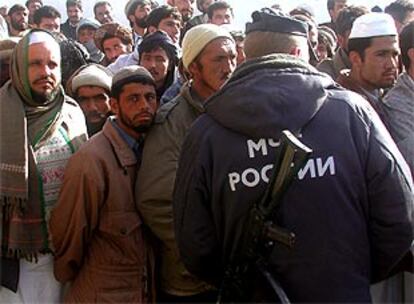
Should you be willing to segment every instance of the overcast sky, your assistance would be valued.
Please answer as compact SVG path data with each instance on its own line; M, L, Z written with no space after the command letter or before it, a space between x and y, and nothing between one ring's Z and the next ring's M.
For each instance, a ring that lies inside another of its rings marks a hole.
M281 5L285 10L289 11L299 5L305 4L313 8L315 14L318 22L324 22L329 20L329 16L326 7L326 0L227 0L233 6L235 14L235 27L239 29L244 29L244 24L250 20L250 15L254 10L277 3ZM115 15L118 21L127 25L123 10L127 0L108 0L113 6L115 11ZM378 5L383 8L391 2L391 0L349 0L349 3L353 4L364 5L370 8L375 5ZM65 0L43 0L44 4L55 6L62 13L63 21L66 20ZM86 17L92 17L93 13L92 9L96 0L83 0L84 12ZM0 0L1 4L5 3L10 7L16 3L24 4L26 0ZM164 0L159 0L158 3L164 3Z

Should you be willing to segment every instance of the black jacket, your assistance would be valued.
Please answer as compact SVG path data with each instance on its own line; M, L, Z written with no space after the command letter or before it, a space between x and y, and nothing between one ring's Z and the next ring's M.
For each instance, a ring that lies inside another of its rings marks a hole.
M174 195L174 210L177 241L183 261L190 271L204 279L219 284L225 264L238 254L245 217L252 203L260 199L267 185L278 139L282 130L288 129L299 136L304 143L313 149L313 154L285 195L276 219L278 224L294 232L298 242L292 251L277 245L271 255L270 270L278 277L291 300L297 302L337 302L370 302L369 285L388 276L391 270L409 251L413 239L412 218L413 195L410 174L406 164L378 116L368 103L358 95L338 87L330 78L303 62L286 55L272 55L242 64L224 88L206 103L206 112L193 125L182 149Z
M65 23L61 24L61 31L69 40L69 38L74 40L77 41L77 30L76 32L77 26L72 26L69 21L69 19L67 19L67 20Z

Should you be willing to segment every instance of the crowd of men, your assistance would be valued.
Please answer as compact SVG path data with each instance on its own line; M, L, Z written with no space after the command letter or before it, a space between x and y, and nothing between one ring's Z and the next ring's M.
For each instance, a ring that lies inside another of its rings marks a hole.
M66 0L67 21L62 20L61 12L39 0L28 0L26 4L0 7L0 199L1 278L0 303L140 303L155 302L178 303L255 302L414 303L413 273L414 232L414 1L396 0L384 8L349 5L346 0L327 0L331 22L317 24L313 8L303 5L285 13L277 4L254 11L244 32L230 30L235 16L230 4L221 0L167 0L164 6L153 0L128 0L124 11L129 27L115 21L112 2L98 0L93 8L94 18L85 18L81 0ZM261 218L264 194L273 193L274 208ZM278 231L274 240L265 231L271 227ZM307 150L307 157L300 163L298 154ZM295 157L287 161L292 144Z

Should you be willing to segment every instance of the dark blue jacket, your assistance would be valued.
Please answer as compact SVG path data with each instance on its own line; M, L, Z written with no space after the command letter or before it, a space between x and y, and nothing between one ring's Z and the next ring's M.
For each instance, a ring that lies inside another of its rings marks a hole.
M293 251L277 245L271 255L270 270L278 277L291 300L295 302L370 302L369 283L386 278L390 272L409 251L413 239L412 216L413 196L410 172L402 157L378 116L368 103L358 95L338 87L330 78L303 62L286 55L273 55L241 65L224 88L207 102L206 111L193 125L183 147L175 186L174 205L175 226L179 248L184 263L192 273L212 282L220 282L225 264L239 253L241 236L246 215L252 204L261 198L268 182L275 156L275 151L281 131L287 129L300 136L301 141L313 149L312 157L301 170L284 197L276 219L278 224L294 232L298 241Z

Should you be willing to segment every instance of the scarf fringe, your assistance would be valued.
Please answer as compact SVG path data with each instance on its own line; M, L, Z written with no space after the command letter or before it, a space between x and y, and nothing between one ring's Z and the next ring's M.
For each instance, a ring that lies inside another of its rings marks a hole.
M2 208L5 219L8 220L12 214L12 212L16 209L21 213L23 213L27 205L28 201L27 199L7 196L1 196L0 199L0 204Z
M7 196L0 196L0 206L2 210L3 220L7 221L11 218L14 211L15 210L21 213L23 213L27 205L27 199ZM37 263L38 259L38 253L26 250L19 249L5 248L3 247L1 251L1 255L8 258L19 259L24 259L28 261Z
M28 261L28 262L32 262L37 263L38 261L38 253L25 250L8 248L8 249L3 248L2 252L2 256L7 258L14 259L24 259Z

